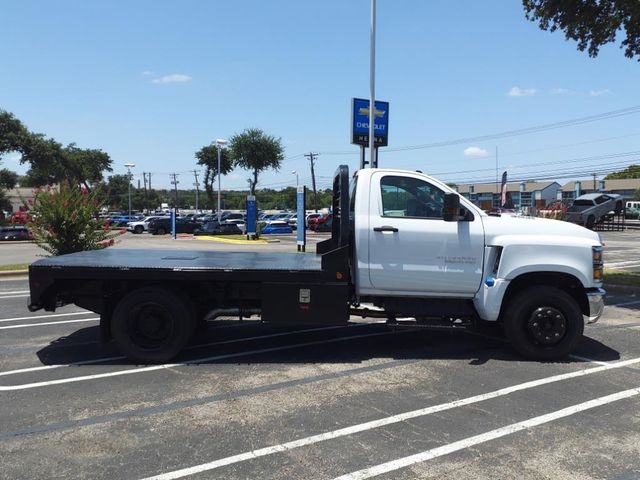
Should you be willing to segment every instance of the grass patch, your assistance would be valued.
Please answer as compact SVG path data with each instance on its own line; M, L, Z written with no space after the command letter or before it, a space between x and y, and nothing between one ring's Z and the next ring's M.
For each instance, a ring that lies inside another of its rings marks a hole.
M0 265L0 272L5 271L12 271L27 270L30 264L28 263L22 263L20 264L14 264Z
M607 284L615 285L619 285L640 286L640 272L630 272L619 270L609 269L605 269L604 276L604 281L605 289Z

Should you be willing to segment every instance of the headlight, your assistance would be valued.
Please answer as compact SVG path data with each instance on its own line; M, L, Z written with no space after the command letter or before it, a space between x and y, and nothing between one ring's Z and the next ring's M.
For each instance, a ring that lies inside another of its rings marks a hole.
M593 276L593 280L600 282L603 280L603 247L599 246L593 246L592 249Z

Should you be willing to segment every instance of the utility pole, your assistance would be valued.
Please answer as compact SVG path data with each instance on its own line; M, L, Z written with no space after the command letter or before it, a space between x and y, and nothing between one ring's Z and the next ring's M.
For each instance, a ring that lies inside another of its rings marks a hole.
M305 157L309 158L310 162L311 170L312 181L313 195L313 203L315 212L317 212L317 199L316 184L314 166L314 162L318 154L316 153L310 152L309 154L305 154Z
M197 170L193 170L195 181L194 185L196 189L195 204L196 213L198 213L199 207L199 189L198 176L198 172Z
M173 173L169 175L172 176L173 180L172 179L171 184L175 186L174 187L175 200L174 202L175 208L177 211L178 205L178 194L177 185L179 182L176 177L180 174Z
M147 173L143 172L144 193L144 204L147 216L149 214L149 210L147 192L147 176L146 178Z
M597 173L592 173L593 179L593 192L595 193L597 190L596 185L597 177Z

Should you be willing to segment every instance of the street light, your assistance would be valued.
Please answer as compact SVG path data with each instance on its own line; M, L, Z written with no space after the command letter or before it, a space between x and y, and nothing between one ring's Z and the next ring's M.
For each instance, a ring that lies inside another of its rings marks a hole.
M296 176L296 186L299 186L299 179L298 172L294 170L294 171L290 172Z
M132 181L131 168L135 168L135 164L131 163L127 163L123 165L127 168L128 172L128 203L128 212L130 218L131 216L131 179Z
M218 223L222 222L221 221L221 151L228 142L224 139L216 139L217 151L217 163L218 185L217 208L217 213Z

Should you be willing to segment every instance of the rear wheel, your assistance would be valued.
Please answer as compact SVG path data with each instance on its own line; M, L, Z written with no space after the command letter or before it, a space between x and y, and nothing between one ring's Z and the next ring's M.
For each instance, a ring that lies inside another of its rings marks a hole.
M534 360L556 360L564 357L575 349L582 337L584 326L583 316L577 302L565 292L555 287L535 286L519 292L511 298L506 308L504 316L504 330L507 338L516 351L526 358Z
M151 363L165 363L177 355L189 341L195 327L195 316L193 310L183 297L167 289L152 287L145 287L134 291L125 296L117 305L114 311L111 322L111 332L120 350L130 359L135 362L144 364Z
M162 235L166 234L166 230L163 228L161 227L156 230L156 234L161 235Z

